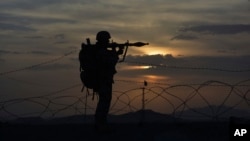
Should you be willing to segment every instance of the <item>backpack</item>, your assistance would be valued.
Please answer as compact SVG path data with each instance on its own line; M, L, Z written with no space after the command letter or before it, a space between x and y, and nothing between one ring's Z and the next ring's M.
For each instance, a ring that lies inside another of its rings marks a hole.
M97 48L95 45L91 45L87 39L88 44L87 45L83 43L82 44L81 49L79 53L80 69L80 78L83 84L82 91L84 90L84 87L86 87L88 92L88 89L93 89L93 93L98 92L98 84L97 61L96 56Z

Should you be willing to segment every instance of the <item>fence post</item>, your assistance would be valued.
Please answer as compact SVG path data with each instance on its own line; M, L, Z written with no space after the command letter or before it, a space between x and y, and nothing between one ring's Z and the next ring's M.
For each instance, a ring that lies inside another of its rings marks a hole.
M144 80L144 86L142 88L142 103L141 116L141 120L139 124L139 126L142 126L144 124L145 120L145 88L147 85L147 81Z

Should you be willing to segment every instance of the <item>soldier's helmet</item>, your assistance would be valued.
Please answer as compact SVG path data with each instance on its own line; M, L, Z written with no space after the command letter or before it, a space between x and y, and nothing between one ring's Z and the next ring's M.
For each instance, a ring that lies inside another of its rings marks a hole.
M106 31L101 31L97 33L96 38L97 41L106 41L110 39L111 37L110 33Z

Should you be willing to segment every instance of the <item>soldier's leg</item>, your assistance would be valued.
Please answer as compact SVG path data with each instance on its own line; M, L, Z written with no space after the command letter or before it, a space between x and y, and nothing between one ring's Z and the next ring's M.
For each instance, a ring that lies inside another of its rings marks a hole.
M109 110L112 97L112 83L103 83L100 85L99 92L99 99L96 110L95 116L95 120L96 124L106 124L107 120L107 117Z

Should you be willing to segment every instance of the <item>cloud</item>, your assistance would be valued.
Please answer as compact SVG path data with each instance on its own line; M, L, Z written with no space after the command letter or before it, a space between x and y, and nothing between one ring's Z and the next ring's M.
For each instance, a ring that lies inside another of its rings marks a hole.
M55 40L54 44L65 44L69 42L67 40L65 34L61 33L54 36L54 37L56 41Z
M0 2L0 7L3 9L13 8L14 9L21 9L34 10L38 9L42 7L47 7L51 5L69 4L74 3L80 3L78 2L85 3L86 3L90 0L81 1L83 0L71 0L70 2L66 0L52 0L54 1L48 0L21 0L23 1L17 0L10 0L7 2ZM93 1L95 0L91 0Z
M1 58L0 57L0 62L5 62L5 60Z
M178 67L182 67L201 68L208 68L229 69L240 69L244 70L250 69L250 56L209 56L211 57L206 56L202 56L184 57L174 57L170 54L162 55L158 54L160 55L144 55L130 56L132 55L127 56L127 61L124 61L130 63L131 63L135 65L149 65L155 66L154 69L167 69L172 66Z
M37 46L32 39L39 39L39 36L48 37L43 39L39 45L43 42L47 47L50 42L54 46L63 46L65 50L69 46L79 46L83 39L90 37L93 44L95 40L95 34L101 30L109 30L115 42L124 42L129 39L131 42L138 41L150 42L150 46L175 49L179 50L177 54L184 54L191 51L193 52L187 55L203 52L213 53L213 51L203 51L212 48L217 48L214 52L221 48L219 39L208 38L212 41L203 40L204 33L221 35L227 31L227 26L223 30L214 27L218 25L237 25L243 25L248 22L244 8L245 3L242 1L208 1L202 0L178 1L162 0L152 1L148 0L138 1L131 1L112 0L108 1L94 0L89 0L85 1L77 0L68 1L64 0L56 0L52 1L46 0L36 0L36 2L29 0L12 0L8 2L0 2L1 13L0 18L12 24L24 25L37 30L36 35L32 35L28 34L30 40L24 40L20 39L22 43L28 45L32 42ZM63 37L58 36L55 40L54 35L63 33ZM223 39L223 43L232 39L231 37ZM180 31L176 33L182 27L187 31ZM232 30L229 31L232 33L226 35L234 35ZM186 52L180 50L185 47ZM131 53L137 50L130 49ZM191 44L185 44L187 40ZM178 51L175 51L169 53L173 54ZM200 30L197 25L202 26ZM236 43L229 47L237 45ZM239 27L233 26L234 29ZM209 24L213 27L208 27ZM229 43L224 45L228 46ZM239 33L244 33L239 31Z
M43 39L45 37L43 36L36 35L34 36L26 36L23 38L34 39Z
M44 16L42 16L35 12L34 13L30 12L28 12L32 14L25 14L25 12L21 13L10 13L2 12L4 13L0 13L0 17L3 22L0 23L0 29L5 30L3 29L10 30L20 30L31 31L35 31L39 30L39 25L53 24L60 23L74 23L77 21L75 20L69 19L61 17L51 17L50 15Z
M31 54L42 55L47 55L51 54L51 53L44 51L29 51L31 52L27 52Z
M25 52L17 51L4 50L0 50L0 55L3 54L3 55L6 54L15 54L13 55L18 54L28 54L43 55L49 55L50 53L46 51L41 51L37 50Z
M0 54L21 54L21 52L15 51L10 51L4 50L0 50Z
M198 37L191 35L185 35L181 34L179 35L178 35L170 39L171 40L193 40L198 39Z
M56 40L57 39L61 40L65 39L65 35L61 33L62 34L58 34L54 36Z
M197 23L192 26L187 25L186 23L183 27L179 27L177 34L172 36L169 41L171 46L180 52L179 54L188 55L203 55L209 56L232 55L249 55L249 48L246 46L250 44L249 38L250 30L250 25L248 24L199 24Z
M202 25L198 26L188 27L185 28L180 30L182 32L196 32L200 33L215 34L236 34L244 32L249 33L250 33L250 25L246 24L233 24L229 25L225 24L220 24L222 25Z
M0 30L4 30L17 31L26 31L24 32L36 31L36 29L23 25L16 24L6 23L0 23Z
M169 62L174 62L176 61L176 57L175 59L171 54L168 54L164 55L158 54L154 55L135 55L137 56L130 55L126 56L127 63L128 62L145 62L149 64L151 63L153 64L157 63L155 64L160 64L164 63L165 64Z

